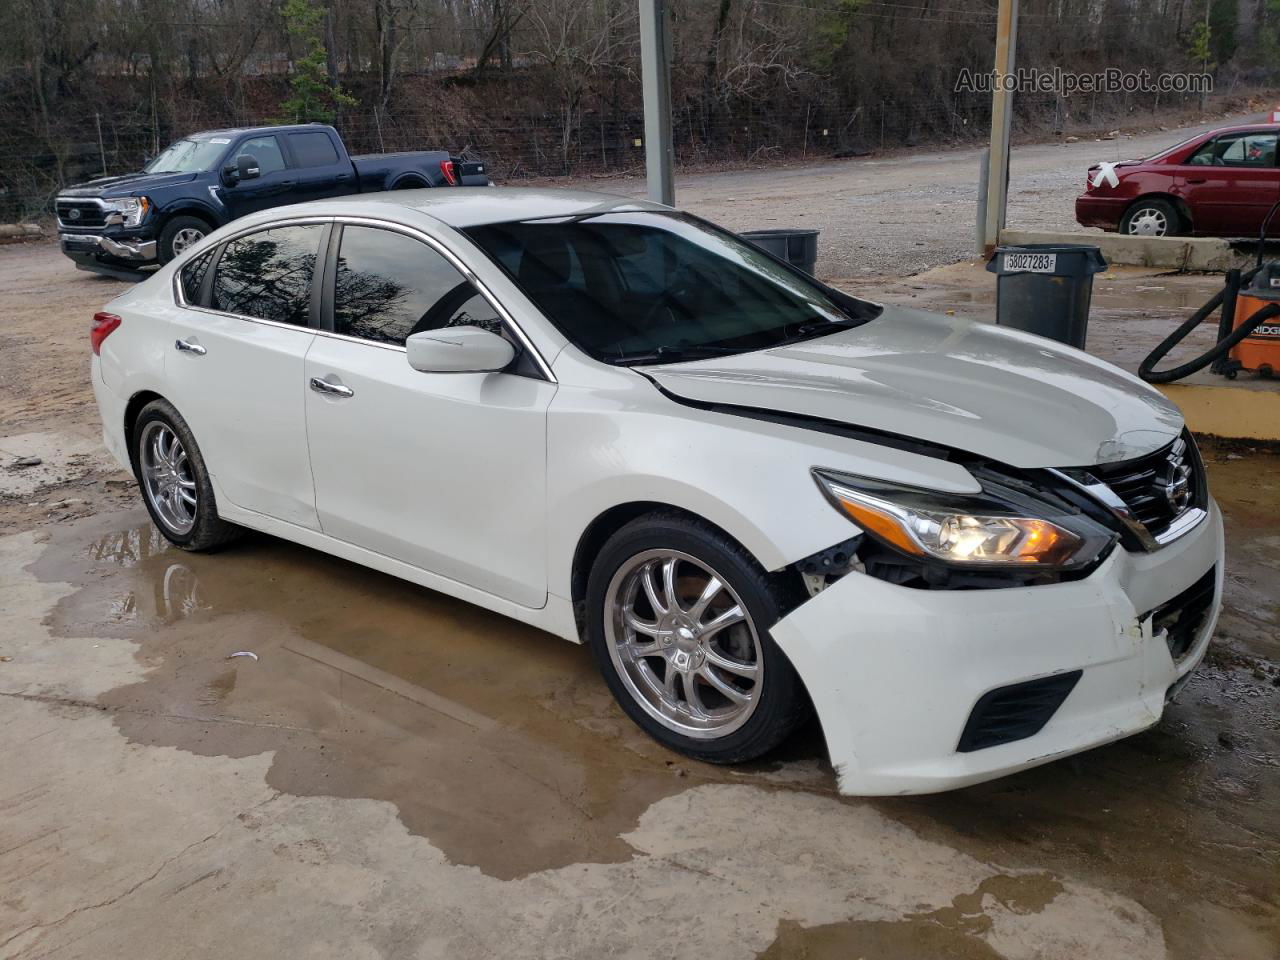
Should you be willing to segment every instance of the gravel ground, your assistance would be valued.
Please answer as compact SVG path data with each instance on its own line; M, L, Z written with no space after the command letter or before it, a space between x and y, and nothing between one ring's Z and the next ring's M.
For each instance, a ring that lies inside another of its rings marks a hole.
M676 178L677 205L736 230L784 227L815 228L821 231L817 274L825 278L910 275L973 256L979 147L823 162L797 167L695 174ZM1199 132L1231 123L1249 122L1260 118L1242 115L1199 125L1113 139L1016 146L1011 157L1009 224L1010 228L1081 231L1074 219L1074 199L1083 189L1086 169L1094 162L1147 156ZM624 177L555 182L605 192L643 197L646 188L642 177Z

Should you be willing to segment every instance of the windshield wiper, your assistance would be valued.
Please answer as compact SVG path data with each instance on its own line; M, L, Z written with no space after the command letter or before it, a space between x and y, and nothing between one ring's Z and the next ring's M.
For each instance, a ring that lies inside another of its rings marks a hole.
M742 348L735 348L707 345L693 345L681 346L663 345L650 352L630 354L614 357L603 357L604 361L613 365L624 366L702 359L710 357L729 355L746 351Z
M815 337L861 325L864 321L851 318L847 319L834 319L806 322L799 325L791 335L784 337L770 346L770 348L804 341Z

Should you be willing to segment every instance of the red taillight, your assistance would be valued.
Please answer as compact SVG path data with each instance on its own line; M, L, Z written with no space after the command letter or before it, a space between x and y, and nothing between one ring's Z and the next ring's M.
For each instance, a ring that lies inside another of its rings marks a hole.
M455 161L450 159L440 162L440 169L448 185L453 186L458 186L458 179Z
M91 327L90 336L92 350L95 355L100 355L101 346L106 337L121 325L122 321L121 317L110 313L100 312L95 314Z

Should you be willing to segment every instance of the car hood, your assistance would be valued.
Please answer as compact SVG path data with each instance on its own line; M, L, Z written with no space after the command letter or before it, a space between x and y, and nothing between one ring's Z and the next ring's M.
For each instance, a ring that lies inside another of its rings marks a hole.
M809 417L883 431L948 446L1023 468L1085 466L1128 459L1155 451L1178 435L1184 423L1178 409L1157 391L1118 368L1053 341L994 325L890 307L870 323L826 337L730 357L642 368L666 391L678 398Z
M116 176L100 178L61 190L58 195L69 197L89 197L96 198L129 196L148 189L157 189L187 183L196 179L197 174L191 173L168 174L164 173L151 174L138 172Z

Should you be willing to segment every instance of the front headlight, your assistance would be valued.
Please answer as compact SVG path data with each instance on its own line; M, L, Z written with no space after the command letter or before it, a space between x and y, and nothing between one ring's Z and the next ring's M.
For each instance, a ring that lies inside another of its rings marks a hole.
M1074 570L1092 563L1115 539L1115 535L1084 515L1064 506L1038 501L1023 490L988 481L979 495L959 496L893 485L874 480L817 471L813 472L820 487L834 505L871 536L909 556L957 566L1048 571Z
M116 223L129 227L137 227L146 215L150 205L148 198L144 197L130 197L104 201L107 214L107 224Z

